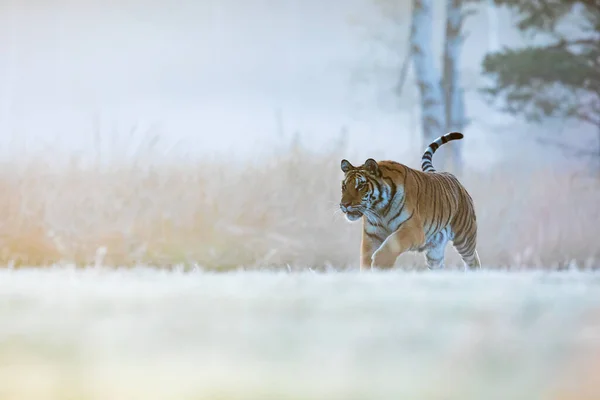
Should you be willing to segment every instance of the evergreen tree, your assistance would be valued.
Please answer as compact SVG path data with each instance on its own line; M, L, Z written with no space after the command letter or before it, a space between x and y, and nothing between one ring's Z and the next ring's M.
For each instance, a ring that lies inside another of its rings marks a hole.
M531 121L540 121L547 117L553 117L583 121L594 126L597 132L598 144L592 148L577 148L567 143L561 143L562 147L577 151L578 155L585 154L600 156L600 0L495 0L496 5L510 8L518 17L517 27L525 34L545 40L546 44L516 49L507 49L486 55L483 64L483 73L492 78L493 84L483 90L492 102L503 103L501 107L506 112L524 117Z

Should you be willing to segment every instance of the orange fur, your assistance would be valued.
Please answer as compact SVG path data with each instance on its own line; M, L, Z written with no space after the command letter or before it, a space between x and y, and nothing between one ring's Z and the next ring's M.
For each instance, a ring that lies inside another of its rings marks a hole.
M477 229L476 218L472 199L467 191L453 174L442 172L436 172L431 163L431 157L437 148L448 141L462 138L461 134L451 133L436 140L427 149L423 157L423 169L429 172L419 171L393 161L376 161L370 158L362 166L354 167L346 160L342 160L341 167L345 175L342 187L341 209L352 222L362 217L363 227L360 262L361 270L373 268L391 268L400 254L407 251L415 251L424 252L429 269L442 268L444 263L444 252L447 242L451 240L468 268L480 268L480 262L476 249Z

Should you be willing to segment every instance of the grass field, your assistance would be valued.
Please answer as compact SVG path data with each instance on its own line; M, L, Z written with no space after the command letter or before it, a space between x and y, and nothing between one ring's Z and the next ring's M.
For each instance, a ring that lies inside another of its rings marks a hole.
M222 273L169 271L138 267L125 269L86 268L0 269L0 396L3 400L56 399L282 399L506 399L517 400L551 399L590 400L600 398L597 372L600 367L600 275L596 272L506 272L482 270L476 273L444 272L429 273L396 271L361 273L354 271L318 273L307 270L296 272L236 272Z
M298 145L276 151L253 162L235 163L225 159L165 161L160 152L149 145L138 150L134 159L119 159L87 164L75 159L52 159L48 153L15 158L0 169L0 263L14 266L63 264L124 266L140 265L169 266L177 264L222 270L282 266L319 268L353 266L357 263L360 232L359 224L349 225L339 211L341 172L338 165L342 157L360 163L342 144L320 153L310 152ZM600 180L594 179L589 171L576 171L562 167L541 169L526 165L507 164L483 172L467 170L461 178L475 200L479 229L479 253L483 263L491 267L511 267L562 268L567 266L590 267L598 264L600 253L597 236L600 217ZM400 257L398 264L407 268L424 266L423 256L410 254ZM419 153L397 158L411 166L419 167ZM447 264L451 267L461 264L454 251L449 246Z
M357 271L360 225L349 225L339 211L341 158L355 159L342 145L317 154L296 145L250 163L233 163L225 159L166 161L150 148L138 150L134 159L86 163L76 159L58 160L42 155L13 158L0 171L0 400L58 399L196 399L411 399L588 400L600 398L600 386L595 378L600 367L600 250L598 239L600 182L587 171L502 165L487 171L467 170L461 178L475 200L479 230L479 254L486 269L475 273L458 272L459 258L449 245L446 271L423 273L423 255L403 254L393 271L361 274ZM418 167L418 154L400 161Z

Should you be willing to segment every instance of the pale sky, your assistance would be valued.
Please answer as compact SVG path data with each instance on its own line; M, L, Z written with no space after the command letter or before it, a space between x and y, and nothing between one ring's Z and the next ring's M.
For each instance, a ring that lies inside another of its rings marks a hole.
M288 140L292 133L299 130L304 143L315 149L325 148L345 126L350 134L350 144L357 154L392 157L406 147L420 152L422 147L418 135L418 98L407 97L399 106L390 93L404 52L409 16L399 15L406 22L393 25L373 5L376 0L182 0L178 1L136 0L110 1L90 0L0 0L0 102L2 154L49 146L67 151L92 151L94 122L98 120L102 136L116 135L123 144L132 140L124 135L136 124L141 128L136 140L142 140L144 128L154 125L166 143L182 143L174 150L197 154L250 154ZM474 120L466 133L471 139L464 149L483 149L483 154L473 150L467 161L480 162L493 159L492 145L499 135L481 133L504 127L526 129L509 117L489 109L474 90L480 83L480 61L490 45L488 14L484 10L468 20L463 65L468 96L468 113ZM520 38L510 27L508 14L500 11L498 24L502 32L498 45L519 43ZM438 3L435 48L442 46L443 2ZM369 36L384 32L389 36L388 46L377 45ZM285 138L278 137L276 110L281 110ZM406 93L415 95L415 88L411 81ZM355 78L362 71L366 80L361 83Z

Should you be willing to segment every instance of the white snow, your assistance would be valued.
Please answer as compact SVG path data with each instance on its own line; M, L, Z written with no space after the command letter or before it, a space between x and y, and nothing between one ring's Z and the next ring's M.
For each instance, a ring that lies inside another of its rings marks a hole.
M398 271L365 273L353 272L243 272L221 273L164 271L146 268L116 270L97 268L81 269L53 268L41 269L0 269L0 398L7 399L363 399L539 399L566 380L575 347L600 345L599 329L591 329L585 317L600 307L600 272L429 272L409 273Z

